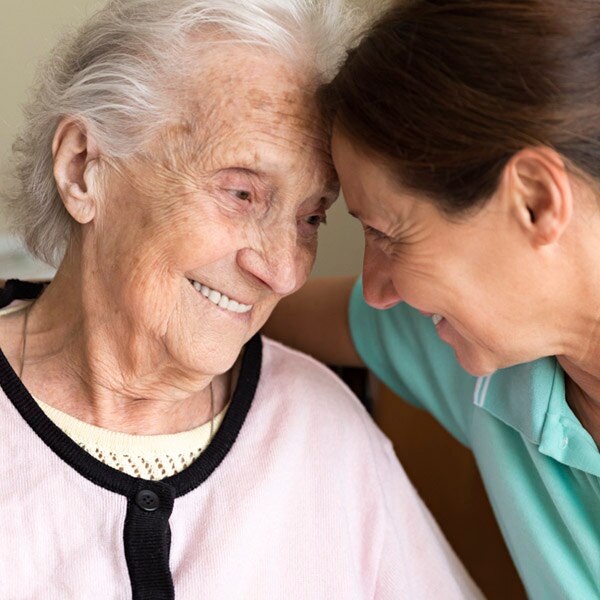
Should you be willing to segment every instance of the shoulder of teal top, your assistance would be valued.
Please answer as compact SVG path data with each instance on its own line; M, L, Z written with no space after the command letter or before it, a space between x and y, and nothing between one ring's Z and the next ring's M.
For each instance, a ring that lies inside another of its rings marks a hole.
M600 515L600 454L592 438L570 409L565 396L564 373L555 357L547 357L532 362L501 370L488 377L477 379L475 408L471 425L471 446L502 532L531 598L564 598L570 600L600 597L600 576L597 568L600 537L597 525Z
M480 391L476 404L505 424L519 432L523 438L537 446L540 453L564 465L600 477L600 455L593 439L574 414L566 399L564 372L555 357L547 357L532 362L501 370L485 378L480 378Z

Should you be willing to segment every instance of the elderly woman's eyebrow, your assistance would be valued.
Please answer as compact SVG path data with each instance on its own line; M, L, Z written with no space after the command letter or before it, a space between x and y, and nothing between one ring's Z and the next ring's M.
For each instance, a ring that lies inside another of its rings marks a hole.
M258 177L260 179L272 179L276 177L281 177L280 173L273 170L269 170L269 166L259 165L255 166L241 166L227 167L219 170L216 174L229 173L236 173ZM320 204L324 205L328 208L338 197L340 193L340 185L338 179L330 179L323 184L314 195L321 195Z
M236 175L249 178L255 181L262 188L269 189L271 194L275 193L278 186L276 185L274 173L259 165L251 166L233 166L221 168L214 173L214 176L218 178L221 177L234 176Z
M258 168L244 167L227 167L218 170L216 174L227 173L236 173L248 175L258 176L259 178L263 177L267 177L269 175L263 170Z

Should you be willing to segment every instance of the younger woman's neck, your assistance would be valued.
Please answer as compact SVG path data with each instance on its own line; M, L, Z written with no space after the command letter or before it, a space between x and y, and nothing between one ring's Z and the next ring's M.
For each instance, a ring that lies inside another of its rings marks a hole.
M578 419L594 440L596 444L600 449L600 371L600 359L594 364L585 367L574 363L565 357L558 357L559 362L565 372L565 389L566 399L570 407Z

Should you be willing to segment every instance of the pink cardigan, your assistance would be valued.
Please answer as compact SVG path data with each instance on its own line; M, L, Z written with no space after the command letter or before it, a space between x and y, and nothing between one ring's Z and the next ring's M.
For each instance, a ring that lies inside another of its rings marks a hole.
M53 425L31 398L0 351L0 599L158 599L265 600L370 599L445 600L480 597L397 462L392 447L345 385L324 366L301 354L256 336L247 346L238 388L222 425L209 448L184 472L159 482L140 481L104 465L85 452Z

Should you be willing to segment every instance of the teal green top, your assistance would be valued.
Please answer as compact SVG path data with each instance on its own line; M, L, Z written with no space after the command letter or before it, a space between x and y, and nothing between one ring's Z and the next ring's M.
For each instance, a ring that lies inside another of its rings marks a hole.
M537 600L571 599L590 600L600 598L600 454L591 436L582 426L566 402L563 371L555 358L550 357L502 370L484 378L471 376L460 367L451 348L439 339L433 322L404 303L383 311L371 308L363 300L360 280L352 292L349 312L350 328L355 345L364 362L385 384L411 403L428 411L460 441L473 451L498 522L529 596Z

